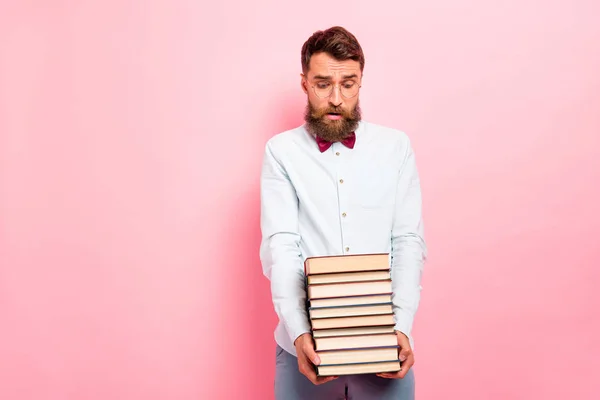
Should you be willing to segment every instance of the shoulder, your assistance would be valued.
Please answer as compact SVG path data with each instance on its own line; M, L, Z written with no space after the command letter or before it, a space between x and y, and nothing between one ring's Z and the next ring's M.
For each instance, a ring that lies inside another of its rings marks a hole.
M308 138L308 135L303 125L276 134L267 140L265 147L265 152L267 152L277 156L282 156L298 146L303 144Z
M384 146L389 149L395 151L399 150L404 152L410 149L411 143L409 135L403 130L383 125L365 121L361 122L361 128L367 140L379 146Z

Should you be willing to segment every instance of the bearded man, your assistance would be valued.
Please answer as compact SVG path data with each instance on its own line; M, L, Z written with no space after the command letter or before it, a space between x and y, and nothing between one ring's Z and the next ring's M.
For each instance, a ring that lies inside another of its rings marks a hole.
M261 223L262 239L260 251L263 272L270 281L272 299L279 321L275 331L275 396L276 400L325 399L387 400L413 400L415 391L413 340L411 332L420 299L422 269L426 256L421 208L421 192L414 152L408 137L404 132L362 120L359 97L365 63L363 51L355 36L342 27L334 27L316 32L303 44L301 52L301 86L308 99L304 125L275 135L266 143L261 174ZM307 257L374 253L389 253L391 257L392 303L401 369L393 373L367 374L322 377L316 375L315 367L320 361L314 347L306 305L306 291L303 264Z

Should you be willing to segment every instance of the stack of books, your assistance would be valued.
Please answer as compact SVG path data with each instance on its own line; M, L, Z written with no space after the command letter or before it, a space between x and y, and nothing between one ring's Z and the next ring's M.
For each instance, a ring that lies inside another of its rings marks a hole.
M374 254L310 257L305 260L304 268L306 277L308 309L315 349L322 362L316 368L317 376L323 376L389 372L399 371L400 367L397 338L394 329L394 321L391 296L392 286L390 271L389 254Z

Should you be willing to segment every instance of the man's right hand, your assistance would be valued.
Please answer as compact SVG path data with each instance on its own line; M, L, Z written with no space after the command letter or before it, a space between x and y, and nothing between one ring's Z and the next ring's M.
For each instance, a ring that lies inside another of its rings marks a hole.
M318 385L331 381L337 378L336 376L317 377L314 365L320 365L320 360L314 348L314 343L310 333L304 333L297 338L294 343L296 349L299 371L309 379L313 384Z

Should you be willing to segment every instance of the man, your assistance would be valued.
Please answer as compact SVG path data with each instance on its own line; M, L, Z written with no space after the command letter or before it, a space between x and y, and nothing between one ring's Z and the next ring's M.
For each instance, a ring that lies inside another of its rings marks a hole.
M261 219L262 239L260 254L265 276L270 279L273 304L280 321L275 331L276 354L275 399L280 400L320 399L403 400L414 399L413 344L411 329L420 299L422 269L426 252L423 236L420 184L413 151L408 137L401 131L362 121L359 99L365 61L362 49L354 35L339 26L312 34L302 48L301 86L308 99L304 125L273 136L266 145L261 176ZM308 256L347 255L362 253L391 253L392 297L401 371L394 373L356 375L335 377L316 377L314 366L320 362L314 348L306 306L306 293L303 263Z

